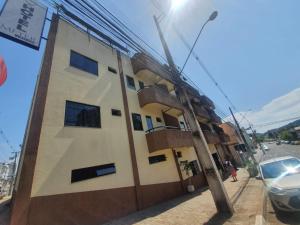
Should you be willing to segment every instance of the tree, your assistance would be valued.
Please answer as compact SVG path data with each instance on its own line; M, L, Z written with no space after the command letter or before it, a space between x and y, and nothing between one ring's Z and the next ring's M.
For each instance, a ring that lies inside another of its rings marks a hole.
M280 135L280 139L284 140L291 141L294 139L293 135L287 130L283 130L285 131L280 132L279 137Z

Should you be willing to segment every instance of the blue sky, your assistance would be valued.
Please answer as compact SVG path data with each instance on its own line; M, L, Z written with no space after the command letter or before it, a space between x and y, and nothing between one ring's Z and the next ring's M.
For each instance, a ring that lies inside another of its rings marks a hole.
M184 46L171 28L173 22L192 45L200 28L212 11L218 10L219 14L215 21L210 22L205 29L196 46L195 51L240 111L245 112L251 109L247 114L252 123L256 124L288 118L300 115L300 81L299 69L300 51L299 25L300 17L298 10L300 6L300 0L254 0L250 1L240 0L213 1L205 0L186 0L185 4L176 11L170 12L168 17L161 24L175 61L181 67L188 53ZM4 130L7 137L16 149L22 142L32 96L45 45L44 39L39 52L0 37L0 55L5 59L8 69L8 80L0 89L0 129ZM98 0L103 4L159 52L163 53L153 20L152 15L159 12L152 5L150 0ZM184 70L200 87L224 112L228 115L228 103L192 57ZM0 136L0 161L8 159L10 149ZM161 1L164 10L169 11L167 1ZM5 0L0 0L1 8ZM259 128L262 132L266 129Z

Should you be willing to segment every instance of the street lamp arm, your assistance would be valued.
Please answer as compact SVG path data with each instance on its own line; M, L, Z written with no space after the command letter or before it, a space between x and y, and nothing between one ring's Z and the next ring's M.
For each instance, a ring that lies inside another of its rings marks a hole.
M179 75L180 73L180 76L183 71L189 59L191 54L192 54L194 48L203 30L206 25L210 20L209 18L203 25L197 36L197 37L191 49L190 50L190 51L182 67L182 70L181 68Z

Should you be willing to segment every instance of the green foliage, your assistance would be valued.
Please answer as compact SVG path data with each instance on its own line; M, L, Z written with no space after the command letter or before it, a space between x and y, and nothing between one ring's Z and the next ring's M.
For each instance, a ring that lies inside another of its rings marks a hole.
M283 131L281 131L279 135L280 137L280 139L284 140L291 141L295 138L293 136L289 131L285 130Z
M189 160L183 160L185 161L180 161L180 165L183 166L183 170L185 171L187 176L191 175L190 174L191 169L192 171L192 163L190 162L187 161Z
M264 142L264 137L262 136L258 136L257 138L257 142L260 143Z
M255 177L258 173L257 167L255 165L251 160L247 159L245 162L247 170L250 176L251 177Z

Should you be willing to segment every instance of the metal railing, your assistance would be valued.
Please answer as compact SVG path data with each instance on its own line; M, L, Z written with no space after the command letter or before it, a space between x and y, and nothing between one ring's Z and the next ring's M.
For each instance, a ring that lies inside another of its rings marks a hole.
M190 130L186 128L182 128L173 126L165 126L164 125L160 126L154 127L145 131L146 134L151 133L156 131L165 130L169 130L167 129L174 130L186 131L190 131Z

